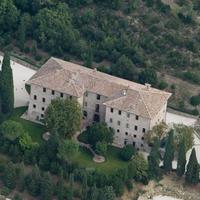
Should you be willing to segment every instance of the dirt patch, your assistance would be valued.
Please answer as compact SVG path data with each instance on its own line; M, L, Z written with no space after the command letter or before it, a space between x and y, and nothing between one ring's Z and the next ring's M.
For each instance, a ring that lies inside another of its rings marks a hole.
M181 179L177 178L176 174L172 174L169 176L164 176L162 180L160 182L150 181L148 185L147 186L135 185L134 184L134 188L132 192L126 192L120 200L137 200L138 197L142 197L146 200L146 199L150 199L155 196L161 195L165 196L169 196L180 199L187 200L200 200L200 184L196 186L190 186L186 185L184 179Z
M193 96L199 95L200 93L200 86L198 85L192 84L179 78L167 74L161 75L159 72L158 75L160 78L161 79L168 83L168 88L167 90L173 93L173 94L169 101L169 105L170 105L177 108L180 107L180 102L183 101L185 109L195 109L195 107L190 104L190 98ZM172 90L172 85L176 87L173 89ZM198 109L200 110L200 106Z

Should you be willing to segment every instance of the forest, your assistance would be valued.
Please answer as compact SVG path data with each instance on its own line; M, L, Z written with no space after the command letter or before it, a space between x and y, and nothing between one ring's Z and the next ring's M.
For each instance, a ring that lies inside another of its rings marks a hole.
M200 9L200 4L198 0L177 0L175 8L171 7L160 0L100 0L59 0L2 0L0 3L0 45L2 49L7 47L11 44L17 47L23 52L28 53L30 50L36 58L40 60L42 56L35 51L38 48L53 56L61 57L68 61L72 59L83 61L85 65L91 67L93 62L100 63L107 61L101 68L106 72L132 80L136 80L139 68L151 68L161 71L169 71L174 74L195 83L200 83L199 60L199 55L200 51L199 46L200 41L199 32L199 21L198 16Z

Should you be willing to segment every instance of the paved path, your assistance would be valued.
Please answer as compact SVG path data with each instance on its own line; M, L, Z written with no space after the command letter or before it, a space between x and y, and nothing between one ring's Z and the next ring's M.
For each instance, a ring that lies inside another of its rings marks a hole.
M82 132L77 132L73 137L74 141L75 141L82 147L86 148L91 152L93 156L93 160L96 162L100 162L98 163L103 162L105 161L105 158L103 156L96 154L94 150L92 149L90 144L87 144L79 141L78 138L81 133Z

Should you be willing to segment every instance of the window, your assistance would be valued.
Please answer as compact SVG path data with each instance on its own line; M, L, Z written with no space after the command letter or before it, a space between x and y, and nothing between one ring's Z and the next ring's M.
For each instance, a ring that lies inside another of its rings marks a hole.
M134 135L134 138L138 137L136 136L138 135Z
M88 92L85 92L85 96L87 97L88 96Z
M96 106L95 111L98 112L99 112L99 104L96 104Z
M137 132L138 128L136 125L134 128Z
M121 123L120 122L119 120L117 123L119 127Z
M72 96L71 96L68 98L72 99Z
M113 113L113 108L112 109L111 107L110 112Z
M144 137L143 137L140 139L144 140Z
M137 114L136 116L136 120L139 120L139 116Z
M52 95L56 94L55 93L54 89L53 91L52 89Z
M145 145L141 144L141 148L142 147Z
M127 113L127 118L130 118L130 113Z
M133 147L135 147L136 143L134 141L133 143Z
M44 118L44 114L41 114L41 118Z
M37 96L35 94L34 96L34 100L37 100Z
M124 145L126 145L127 144L127 140L124 140Z
M43 88L43 92L46 92L46 88Z
M84 102L84 106L87 107L87 102Z
M42 107L42 111L46 110L44 109L46 108Z
M60 97L63 98L64 94L62 93L60 93Z
M36 106L37 105L33 104L33 108L36 108Z
M84 118L85 117L87 117L87 111L83 111Z
M146 132L145 128L143 128L142 131L144 134Z
M117 132L120 132L119 128L118 130L117 128Z
M128 132L125 132L126 137L128 134Z
M97 100L100 100L100 96L101 95L97 94Z
M121 110L120 111L119 109L118 114L121 115Z
M44 98L42 98L42 102L45 102L47 100Z
M110 119L110 123L114 122L113 121L111 117Z
M127 128L129 128L129 124L127 122L126 127Z

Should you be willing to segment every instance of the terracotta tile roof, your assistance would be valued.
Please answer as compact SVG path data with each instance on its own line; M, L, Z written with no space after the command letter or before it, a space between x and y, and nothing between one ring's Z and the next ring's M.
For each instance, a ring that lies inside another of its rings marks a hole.
M134 113L141 116L149 118L153 118L160 110L167 101L171 94L164 91L159 90L143 85L126 80L103 73L93 69L86 68L82 66L69 62L64 61L60 59L54 58L50 58L26 84L33 84L60 92L69 94L73 96L80 97L84 94L85 91L89 91L108 97L108 102L107 100L104 104L108 106L114 107L125 111ZM126 90L126 95L123 94Z

